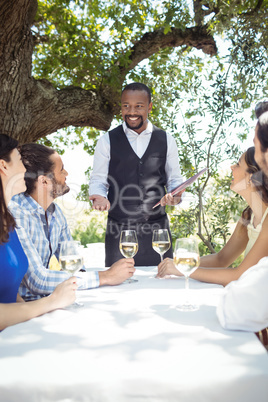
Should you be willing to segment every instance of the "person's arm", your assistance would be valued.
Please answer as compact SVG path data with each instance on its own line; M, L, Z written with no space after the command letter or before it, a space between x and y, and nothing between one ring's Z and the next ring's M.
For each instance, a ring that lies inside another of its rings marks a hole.
M183 192L178 195L174 197L169 193L177 187L184 181L181 174L178 155L178 151L175 139L171 135L167 134L167 153L165 169L166 173L167 181L166 183L167 193L161 200L161 206L170 205L175 205L180 203L182 194Z
M253 266L257 264L261 258L268 256L267 240L268 236L268 218L267 216L263 223L261 232L252 248L238 267L234 268L219 269L215 270L211 269L199 268L191 275L191 279L192 278L205 282L217 283L225 286L232 281L236 280L248 269Z
M56 287L54 291L50 296L42 298L38 300L27 302L8 303L6 304L0 303L0 331L4 329L9 326L26 321L30 319L41 315L48 312L59 308L63 308L71 304L75 301L75 292L77 288L77 283L76 285L77 278L71 277Z
M20 295L35 298L51 294L58 284L59 284L70 277L69 273L62 271L53 271L46 268L43 264L42 258L31 237L36 237L36 243L40 246L44 247L43 244L44 239L38 236L38 230L34 231L37 227L41 226L41 222L35 220L33 216L19 206L12 204L12 212L17 224L16 230L23 249L28 259L28 269L22 281L20 288ZM98 272L82 272L78 274L83 280L79 282L79 288L85 289L90 288L94 288L99 286L99 279ZM28 296L28 290L32 294Z
M242 254L246 247L248 240L247 232L247 228L239 221L236 226L234 231L232 235L224 247L217 253L212 254L207 256L201 257L200 262L200 268L191 275L192 278L197 279L201 281L207 282L211 282L215 283L215 280L219 279L218 274L220 271L219 269L215 270L201 270L203 267L208 268L216 268L227 267L235 261L238 256ZM177 269L172 259L165 259L158 267L158 276L162 277L166 275L176 275L180 276L182 275ZM198 279L195 275L198 276L199 272L200 274Z
M99 210L101 211L110 209L110 204L107 198L107 194L109 186L108 183L108 176L110 157L110 145L109 134L107 133L99 139L95 149L93 165L93 170L90 178L89 191L89 200L91 200L93 209Z
M260 260L258 264L249 269L236 281L231 282L226 288L217 308L217 314L220 322L224 329L251 331L256 332L268 327L268 305L267 300L268 278L268 259L267 257Z
M191 276L191 278L204 282L221 284L221 285L225 286L232 281L236 280L249 268L258 263L260 259L268 255L267 243L268 233L268 216L264 221L261 232L258 237L254 245L242 262L237 268L222 268L212 269L216 266L208 268L199 267ZM245 250L248 239L247 233L240 221L239 221L236 227L235 231L222 251L221 255L222 255L221 266L226 263L226 265L232 263L236 258L239 255ZM170 262L163 267L160 263L158 270L158 276L163 276L168 275L171 269ZM212 255L211 260L214 259ZM207 267L208 267L208 259L207 261ZM174 272L174 267L172 269Z

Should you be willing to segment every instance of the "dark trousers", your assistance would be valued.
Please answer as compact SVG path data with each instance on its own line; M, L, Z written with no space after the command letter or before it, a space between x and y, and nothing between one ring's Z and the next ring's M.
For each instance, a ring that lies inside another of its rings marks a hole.
M122 258L124 258L119 249L120 234L122 230L132 229L136 230L138 239L138 252L134 258L135 262L135 266L154 266L159 264L161 260L160 256L152 247L152 236L153 230L160 229L168 229L171 240L171 235L169 227L169 222L167 216L165 216L158 220L153 222L146 221L142 223L138 222L129 224L121 224L108 217L107 225L105 243L105 266L110 267L115 262ZM172 245L169 250L164 254L164 258L168 257L173 258Z

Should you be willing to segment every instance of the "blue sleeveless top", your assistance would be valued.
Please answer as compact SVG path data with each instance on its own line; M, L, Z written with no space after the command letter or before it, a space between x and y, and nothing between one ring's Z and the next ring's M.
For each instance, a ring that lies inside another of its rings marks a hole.
M18 290L20 284L28 268L28 260L23 250L15 230L14 230L9 233L9 239L7 243L0 244L0 303L11 303L16 302Z

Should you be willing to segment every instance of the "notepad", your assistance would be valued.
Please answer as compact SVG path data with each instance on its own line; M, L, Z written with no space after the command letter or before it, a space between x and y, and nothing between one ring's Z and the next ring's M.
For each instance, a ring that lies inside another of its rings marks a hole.
M190 178L186 180L186 181L181 184L171 192L171 195L174 197L179 193L185 189L198 179L198 178L208 170L208 168L203 168L203 169ZM158 203L153 206L153 208L154 208L160 205L160 200Z

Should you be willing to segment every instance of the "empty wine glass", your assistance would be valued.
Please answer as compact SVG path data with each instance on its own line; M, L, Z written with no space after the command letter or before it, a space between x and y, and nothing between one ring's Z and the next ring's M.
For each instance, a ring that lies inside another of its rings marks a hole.
M119 246L120 251L122 255L126 258L131 258L135 256L138 251L138 244L137 235L135 230L122 230L121 232ZM129 278L127 281L130 283L135 282L139 281L138 280L134 278Z
M163 261L163 256L169 249L171 245L171 243L169 233L167 229L159 229L153 231L152 244L153 249L158 253L160 254L161 262Z
M188 301L189 295L189 276L198 268L200 260L197 240L193 238L182 238L176 240L174 252L174 262L177 268L185 277L185 281L186 299L184 304L176 307L181 311L194 311L199 309L199 306L190 304L189 299Z
M68 272L74 275L82 268L84 263L82 254L78 244L76 241L62 241L60 247L59 261L61 268L61 270ZM79 306L83 306L83 303L80 303L76 301L75 300L74 305Z

